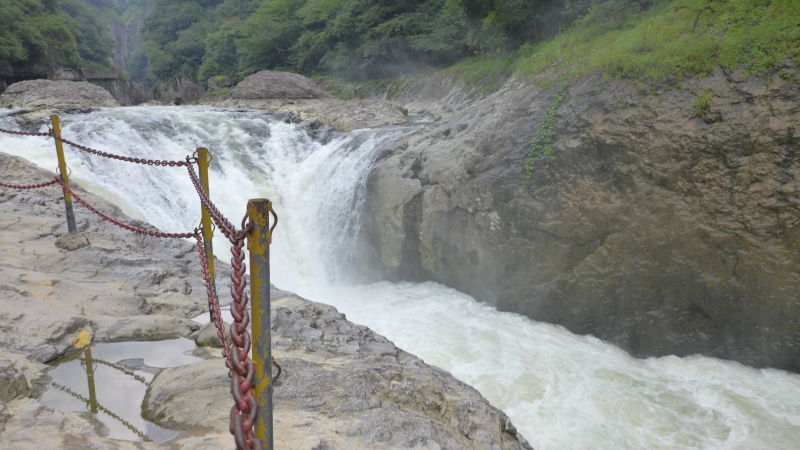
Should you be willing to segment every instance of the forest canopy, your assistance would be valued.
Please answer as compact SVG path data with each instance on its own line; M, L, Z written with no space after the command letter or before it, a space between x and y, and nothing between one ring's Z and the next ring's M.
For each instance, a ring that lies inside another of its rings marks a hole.
M0 14L0 66L35 67L51 68L60 67L95 69L108 67L112 50L112 40L107 29L99 18L100 13L94 3L106 4L115 0L53 0L2 0Z
M133 77L142 78L148 73L157 78L180 76L204 82L211 77L224 76L236 79L260 69L284 69L310 74L323 73L356 80L392 76L424 68L445 66L468 56L510 51L524 44L547 38L585 14L594 3L612 3L623 6L625 10L639 10L651 6L652 1L634 0L202 0L160 0L144 27L145 44Z

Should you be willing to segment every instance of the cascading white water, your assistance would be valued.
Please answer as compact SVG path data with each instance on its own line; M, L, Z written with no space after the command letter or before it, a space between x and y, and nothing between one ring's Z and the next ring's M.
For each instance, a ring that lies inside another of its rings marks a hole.
M64 136L95 148L144 158L181 159L198 146L208 146L214 154L211 179L212 196L225 215L238 224L248 197L271 197L281 218L273 245L273 282L314 300L333 304L355 322L368 325L403 348L448 371L481 391L493 404L505 410L523 435L538 449L747 448L794 449L800 441L800 376L776 370L757 370L739 364L705 357L635 359L617 348L594 338L571 334L561 327L534 322L518 315L499 312L459 292L434 283L379 283L363 286L345 286L328 267L343 267L340 252L348 250L348 238L357 231L365 178L377 155L414 127L362 130L316 139L310 129L261 112L223 110L201 107L139 107L108 109L63 117ZM184 169L133 166L68 150L68 160L75 178L90 190L119 204L127 214L149 221L166 231L190 231L199 220L199 206ZM0 137L0 151L19 155L51 170L56 166L51 141L41 138ZM216 255L224 257L225 241L215 239ZM14 120L0 115L0 127L14 127Z

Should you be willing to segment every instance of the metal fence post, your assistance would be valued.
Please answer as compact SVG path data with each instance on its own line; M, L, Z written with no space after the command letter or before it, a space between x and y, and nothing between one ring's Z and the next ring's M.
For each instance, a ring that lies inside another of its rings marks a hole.
M215 277L213 253L213 245L212 241L213 235L211 220L209 212L203 207L201 201L201 212L202 230L205 253L211 281L215 283ZM209 167L208 148L197 148L199 172L200 179L202 188L208 198L210 198L209 187L209 176L208 171Z
M89 345L84 350L84 361L87 379L89 394L89 402L90 410L93 414L98 412L98 405L95 388L94 371L94 363L91 351L91 346Z
M67 186L69 186L67 169L64 155L62 142L59 140L61 136L61 131L59 117L53 114L50 118L52 123L53 131L55 138L55 143L58 161L59 174L62 182ZM69 234L77 232L71 194L65 189L63 189L64 199L65 204L68 229Z
M253 360L255 368L255 396L258 413L255 425L255 436L261 442L263 450L273 450L273 444L271 346L270 285L269 248L271 240L271 233L269 225L269 216L272 209L271 201L265 199L250 199L247 210L252 229L248 235L248 249L250 256L251 296L253 348Z

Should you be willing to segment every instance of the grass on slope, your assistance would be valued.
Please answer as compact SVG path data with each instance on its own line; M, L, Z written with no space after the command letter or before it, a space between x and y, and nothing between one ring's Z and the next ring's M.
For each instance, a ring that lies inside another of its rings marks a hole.
M664 2L648 11L624 18L615 24L613 18L588 16L551 40L521 48L513 68L515 73L540 78L547 72L569 81L592 71L601 70L608 78L649 79L678 78L707 73L717 64L730 69L741 67L751 73L765 71L785 61L800 63L800 0L674 0Z
M552 39L536 44L526 45L511 54L476 56L435 72L411 74L395 78L353 83L327 78L324 84L338 96L348 98L365 96L395 91L424 78L451 77L473 90L485 94L495 90L512 75L527 76L540 83L568 82L595 71L601 72L608 78L624 78L636 80L677 80L710 72L716 65L730 69L741 68L748 73L765 72L786 61L800 65L800 0L663 0L646 12L634 12L597 8Z

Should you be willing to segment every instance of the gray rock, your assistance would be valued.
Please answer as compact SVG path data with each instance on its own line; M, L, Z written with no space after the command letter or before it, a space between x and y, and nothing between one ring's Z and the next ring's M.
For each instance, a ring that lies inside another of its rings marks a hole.
M29 393L29 387L26 379L23 373L12 361L4 360L0 360L0 402L8 402L17 398L26 397Z
M605 81L590 76L569 87L569 100L558 108L553 158L537 161L532 179L522 173L532 142L556 91L513 79L493 95L472 100L443 92L431 108L441 119L420 131L381 161L369 179L364 240L375 256L369 267L383 266L383 275L401 279L440 281L500 308L568 327L571 331L599 336L640 356L697 353L737 360L750 365L800 370L800 300L792 286L800 286L800 236L796 211L800 210L800 165L797 154L800 137L800 85L779 78L746 77L718 69L706 78L651 92L624 81ZM694 101L708 87L713 93L710 109L722 119L711 124L694 115Z
M71 412L63 412L41 405L34 399L19 399L6 404L0 403L0 416L3 420L0 429L0 448L19 450L38 450L44 448L56 449L99 448L113 450L136 450L162 448L158 444L130 442L105 438L100 435L103 431L103 426L90 415Z
M121 318L105 318L98 320L98 330L95 334L96 339L105 342L115 342L137 340L163 340L189 336L199 328L198 324L188 319L161 315L143 315L141 316L132 316Z
M69 251L75 250L89 246L90 242L85 233L81 232L77 232L73 233L65 233L58 237L55 242L55 246L61 249Z
M178 78L171 80L162 80L157 82L153 90L153 95L161 104L176 105L181 105L192 104L198 101L203 95L203 89L192 80L185 78Z
M15 107L29 109L45 109L49 110L97 107L108 107L119 106L118 102L103 88L87 82L40 80L27 80L10 85L0 97L0 105L7 107Z
M205 103L215 106L231 108L245 108L289 112L297 115L300 120L321 123L343 131L364 128L372 128L409 122L403 108L389 101L377 99L361 100L341 100L333 98L291 99L233 99L206 99Z
M273 301L273 354L284 370L274 389L276 447L311 448L434 448L461 449L524 449L530 447L512 426L504 413L490 406L478 392L446 373L395 347L392 343L365 327L353 324L331 306L314 303L297 297L284 297ZM153 379L143 403L143 411L147 418L163 426L182 428L200 427L220 433L226 430L230 406L230 382L223 359L211 360L162 371Z
M215 324L210 322L202 326L197 332L195 338L195 342L198 346L207 347L222 348ZM224 329L226 340L230 339L229 323L224 322Z
M308 78L295 73L265 70L250 75L236 85L232 90L232 97L238 99L293 99L326 98L331 96Z

